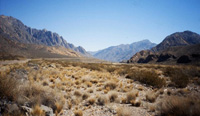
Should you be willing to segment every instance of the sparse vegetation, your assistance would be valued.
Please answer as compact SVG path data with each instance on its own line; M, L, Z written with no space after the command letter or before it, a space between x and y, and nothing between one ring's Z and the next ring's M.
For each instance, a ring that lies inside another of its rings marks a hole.
M1 99L6 99L17 104L19 107L27 104L34 112L34 114L43 115L44 113L41 108L42 105L46 106L53 110L54 115L58 115L62 114L67 110L70 115L83 115L83 111L88 113L88 115L96 115L91 113L96 111L106 113L106 115L113 115L114 110L118 116L128 116L135 115L131 111L138 106L138 110L142 110L150 114L155 114L155 112L160 112L160 114L164 116L169 114L173 116L175 114L169 113L171 109L174 113L174 107L180 107L181 110L183 106L176 105L172 99L172 101L166 100L168 97L173 97L175 95L185 102L183 105L191 103L195 105L189 105L191 111L195 110L198 106L199 100L195 99L198 103L193 103L194 98L188 102L189 97L185 97L190 94L192 98L195 88L198 85L195 83L198 77L198 71L194 71L194 72L197 77L189 77L189 82L195 84L189 88L176 88L176 87L180 87L172 78L174 74L171 69L176 70L181 67L176 66L176 68L170 68L170 66L138 65L126 65L104 64L73 63L67 62L64 61L36 60L20 66L17 64L10 66L5 65L2 69L8 69L3 72L0 70L0 94ZM21 78L10 75L14 75L19 72L23 74ZM168 88L170 83L174 83L174 88ZM95 65L96 69L91 69L91 65ZM161 101L165 101L162 105L157 103ZM186 71L187 75L193 71ZM119 109L115 109L115 105L121 108ZM169 66L168 73L165 69ZM147 108L145 109L139 108L140 106ZM168 86L165 86L165 79L166 81ZM109 109L112 112L105 112ZM23 77L26 73L28 76ZM25 79L20 80L22 77L27 79ZM23 80L23 84L21 84L22 80ZM4 114L8 114L5 111ZM173 104L175 105L168 105Z

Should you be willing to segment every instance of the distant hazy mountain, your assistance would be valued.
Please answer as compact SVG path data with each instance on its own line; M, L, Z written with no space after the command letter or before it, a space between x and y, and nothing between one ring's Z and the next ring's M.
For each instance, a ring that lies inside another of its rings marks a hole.
M113 46L102 50L97 51L95 54L95 51L93 55L96 59L97 58L109 61L115 62L119 62L121 61L130 59L131 56L137 52L141 50L144 50L149 49L155 46L157 44L153 43L152 43L148 40L142 40L142 41L131 43L133 44L122 44L117 46Z
M86 51L93 56L94 55L99 51Z
M31 44L43 45L50 46L62 46L68 49L69 49L73 50L82 54L82 55L89 56L89 53L86 52L84 48L80 47L76 47L72 44L66 42L66 40L64 40L62 36L60 36L56 33L49 31L45 30L47 29L39 30L28 27L25 25L20 21L19 20L9 16L0 15L0 34L1 35L6 38L22 43Z
M165 38L161 43L154 47L150 50L144 50L137 53L132 56L131 59L128 60L129 63L162 63L190 63L188 62L194 63L194 62L196 63L200 61L200 35L196 33L189 31L185 31L183 32L178 32L170 35Z

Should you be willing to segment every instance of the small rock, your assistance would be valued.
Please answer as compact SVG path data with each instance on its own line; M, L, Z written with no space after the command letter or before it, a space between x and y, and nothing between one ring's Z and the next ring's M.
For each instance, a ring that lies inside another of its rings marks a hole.
M24 110L27 114L31 114L32 110L33 109L26 106L21 106L22 110Z
M48 116L54 116L53 113L53 112L52 108L42 105L41 104L41 108L44 112L45 110L45 115Z

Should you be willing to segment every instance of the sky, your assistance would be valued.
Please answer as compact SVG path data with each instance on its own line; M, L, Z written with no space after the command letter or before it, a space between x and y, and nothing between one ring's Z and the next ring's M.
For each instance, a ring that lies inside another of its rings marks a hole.
M33 28L40 29L46 29L50 31L58 33L61 36L68 42L73 44L76 46L80 46L84 47L88 51L95 51L109 47L121 44L130 44L141 40L148 39L152 42L159 44L165 37L175 32L181 32L187 30L189 30L200 34L200 0L0 0L0 14L14 17L20 20L26 25Z

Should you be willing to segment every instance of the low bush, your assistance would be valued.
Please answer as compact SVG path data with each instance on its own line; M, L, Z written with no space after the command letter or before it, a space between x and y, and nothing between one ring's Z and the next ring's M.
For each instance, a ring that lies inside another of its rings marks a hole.
M130 71L126 77L127 78L134 79L132 80L138 81L145 84L150 85L154 87L160 88L166 85L166 83L164 79L159 77L154 71L147 71L133 70L131 73Z
M175 86L177 87L181 87L180 88L186 87L189 82L189 76L190 76L188 72L183 68L182 69L180 68L167 67L164 72L165 75L170 77L170 79L174 84L175 82Z

